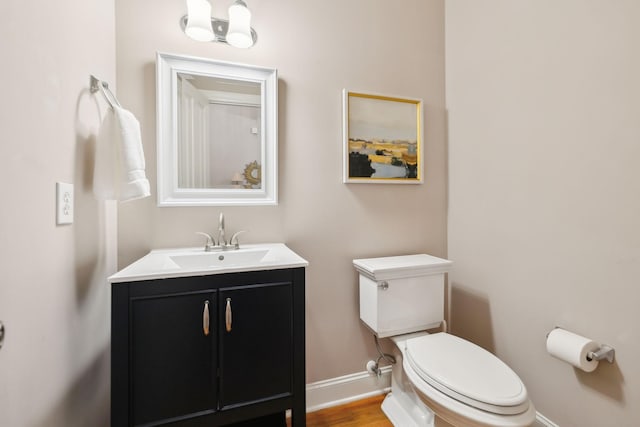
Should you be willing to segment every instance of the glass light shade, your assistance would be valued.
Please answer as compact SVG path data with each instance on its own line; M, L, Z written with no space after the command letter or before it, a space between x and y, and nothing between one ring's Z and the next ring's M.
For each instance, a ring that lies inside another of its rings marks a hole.
M229 8L228 12L229 18L229 24L228 31L226 35L226 41L232 46L240 48L247 48L253 46L253 40L250 27L251 13L244 2L241 0L236 0Z
M211 20L211 4L206 0L187 0L187 5L188 15L187 22L184 32L191 38L198 41L212 41L215 37L212 27Z

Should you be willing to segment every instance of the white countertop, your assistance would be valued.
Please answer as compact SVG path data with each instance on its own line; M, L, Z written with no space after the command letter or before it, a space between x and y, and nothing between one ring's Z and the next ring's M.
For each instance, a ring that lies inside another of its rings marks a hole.
M109 283L137 281L180 277L197 276L216 274L304 267L308 266L308 262L282 243L272 243L270 244L247 244L236 250L205 252L202 247L194 248L161 249L153 250L143 257L108 278Z

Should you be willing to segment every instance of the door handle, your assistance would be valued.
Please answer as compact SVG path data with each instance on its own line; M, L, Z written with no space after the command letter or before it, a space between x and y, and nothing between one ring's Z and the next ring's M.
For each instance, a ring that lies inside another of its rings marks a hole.
M230 332L232 328L232 313L231 302L231 298L227 298L226 301L225 317L226 331Z
M209 318L210 318L209 313L209 302L207 299L204 304L203 315L203 332L205 336L208 336L210 331L209 330L210 321Z
M2 348L5 335L5 329L4 325L0 320L0 348Z

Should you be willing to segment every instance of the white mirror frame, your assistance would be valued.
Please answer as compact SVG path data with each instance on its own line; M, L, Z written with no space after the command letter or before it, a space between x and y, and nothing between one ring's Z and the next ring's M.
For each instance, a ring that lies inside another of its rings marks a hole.
M157 52L156 60L157 120L157 187L158 207L190 206L220 206L277 205L277 199L277 70L275 69ZM261 84L261 102L262 144L261 151L262 185L260 189L178 188L178 128L177 115L178 102L177 95L178 73L195 74L209 77L247 81Z

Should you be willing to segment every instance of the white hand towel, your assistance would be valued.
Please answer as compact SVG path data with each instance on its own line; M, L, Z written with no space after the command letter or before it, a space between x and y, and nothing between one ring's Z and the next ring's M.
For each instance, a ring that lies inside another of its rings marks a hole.
M126 201L150 196L150 186L145 174L145 163L139 123L132 113L120 107L116 106L107 111L97 138L94 175L94 194L98 199Z

